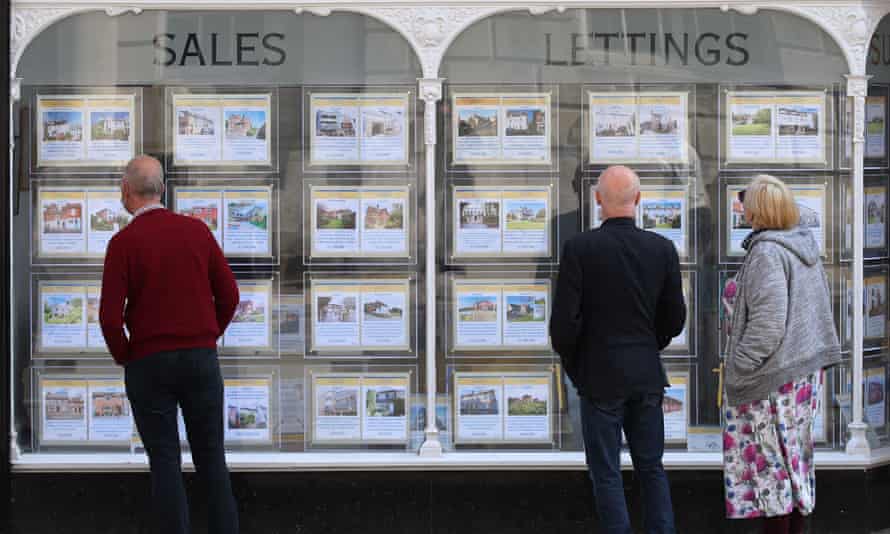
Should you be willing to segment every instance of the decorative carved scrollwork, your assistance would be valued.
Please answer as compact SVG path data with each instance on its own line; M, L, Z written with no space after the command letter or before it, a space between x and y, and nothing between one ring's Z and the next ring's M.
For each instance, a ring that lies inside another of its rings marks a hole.
M392 8L376 7L359 10L386 22L399 31L413 44L420 58L424 76L430 79L437 76L440 63L449 45L458 34L475 22L504 9L499 7L426 7L418 6L413 8L409 7Z

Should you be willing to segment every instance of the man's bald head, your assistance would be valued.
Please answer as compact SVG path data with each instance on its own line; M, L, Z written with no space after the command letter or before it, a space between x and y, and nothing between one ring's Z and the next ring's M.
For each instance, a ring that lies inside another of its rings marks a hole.
M130 160L126 167L123 178L127 185L129 193L134 196L150 200L159 199L164 192L164 185L163 170L160 163L156 158L146 155L140 155Z
M125 208L130 214L134 214L140 209L146 206L159 204L165 189L162 165L157 159L146 155L139 155L128 162L121 181L121 201Z
M597 187L597 199L601 206L603 219L614 217L633 217L639 200L640 182L638 175L631 169L625 166L610 166L600 175Z

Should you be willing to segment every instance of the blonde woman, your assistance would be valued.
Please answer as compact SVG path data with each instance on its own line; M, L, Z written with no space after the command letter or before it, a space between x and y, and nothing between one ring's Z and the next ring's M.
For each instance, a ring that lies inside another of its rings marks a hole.
M829 288L816 241L809 230L798 226L800 214L792 193L783 182L771 176L760 175L740 195L745 218L753 230L743 243L747 254L733 284L728 285L724 295L724 304L731 313L725 370L724 441L724 464L727 518L764 518L764 533L802 533L804 528L804 518L813 511L815 503L814 439L812 433L824 368L840 362L840 348L831 309Z

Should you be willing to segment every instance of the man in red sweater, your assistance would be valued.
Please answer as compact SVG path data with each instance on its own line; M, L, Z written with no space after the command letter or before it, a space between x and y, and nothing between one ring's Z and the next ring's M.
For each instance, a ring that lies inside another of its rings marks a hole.
M203 222L167 211L160 203L164 190L163 173L160 163L150 156L138 156L128 163L121 184L122 203L134 219L110 241L105 259L99 320L109 349L116 362L125 367L126 388L136 423L150 461L153 500L160 529L164 534L186 534L190 532L187 500L181 474L181 454L177 423L177 406L181 407L195 468L207 487L210 532L214 534L237 534L238 517L225 458L223 384L216 351L217 341L232 319L239 300L237 283L214 237Z

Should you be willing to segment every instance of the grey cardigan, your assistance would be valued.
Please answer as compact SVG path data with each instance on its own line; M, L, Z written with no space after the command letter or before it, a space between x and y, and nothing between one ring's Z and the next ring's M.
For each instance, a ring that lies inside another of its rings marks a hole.
M752 236L748 245L748 252L737 276L738 288L732 315L725 370L725 384L727 403L734 406L767 398L784 384L836 363L842 358L832 312L829 287L816 242L809 230L796 228L788 231L764 231Z

